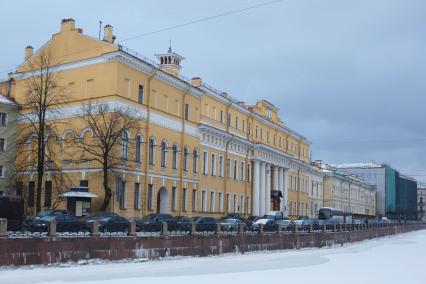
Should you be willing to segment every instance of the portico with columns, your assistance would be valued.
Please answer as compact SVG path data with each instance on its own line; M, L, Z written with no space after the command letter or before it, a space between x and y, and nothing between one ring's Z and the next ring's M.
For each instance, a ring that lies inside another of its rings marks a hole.
M264 145L257 145L253 151L251 159L253 164L252 168L253 170L253 215L262 216L268 212L277 209L282 212L286 217L288 214L287 204L288 200L288 190L287 173L291 166L291 163L294 163L293 158ZM280 199L279 208L272 208L271 196L275 196Z

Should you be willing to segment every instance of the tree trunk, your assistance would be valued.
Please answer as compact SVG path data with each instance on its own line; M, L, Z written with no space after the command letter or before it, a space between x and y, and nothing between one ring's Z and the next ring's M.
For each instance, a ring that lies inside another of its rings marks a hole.
M111 190L109 186L108 171L108 162L107 157L104 157L103 170L103 183L104 191L105 195L103 203L101 207L100 211L106 211L107 207L108 208L111 198L112 195Z
M38 136L37 167L37 175L36 204L36 208L35 213L37 213L41 211L41 198L43 182L44 170L45 147L44 140L44 131L40 129L39 138Z

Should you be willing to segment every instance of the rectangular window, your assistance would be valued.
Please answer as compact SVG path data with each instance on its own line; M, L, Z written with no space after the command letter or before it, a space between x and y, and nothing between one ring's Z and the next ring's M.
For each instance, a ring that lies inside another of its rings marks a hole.
M218 195L218 210L221 212L223 212L223 193L219 192Z
M94 80L92 79L90 79L86 81L86 98L91 98L93 94L93 90Z
M229 112L228 114L228 126L231 126L232 122L232 116Z
M88 187L89 185L89 181L87 180L80 180L80 186L83 187Z
M248 121L248 134L251 134L251 125Z
M7 113L0 112L0 126L6 126L7 122Z
M177 194L176 187L172 187L172 211L176 211L177 210L176 206L177 202Z
M234 194L233 197L233 212L236 213L239 211L238 201L237 196L237 194Z
M16 184L16 194L17 196L21 196L22 198L23 194L23 182L21 181L17 181Z
M4 178L4 165L0 165L0 178Z
M215 204L214 205L215 198L215 194L214 192L210 192L210 207L209 205L210 212L214 212L215 210L214 206Z
M255 133L255 137L258 138L258 127L256 124Z
M44 200L44 207L49 207L51 206L52 188L52 181L45 181L45 185Z
M147 204L148 210L153 210L153 186L152 184L148 184L148 194L147 199L148 197Z
M273 139L273 144L276 145L276 134L274 134Z
M34 181L30 181L29 183L28 192L28 198L27 203L28 207L34 207L35 199L35 183Z
M219 176L222 177L223 177L223 158L224 160L223 156L220 156L219 161Z
M251 182L252 182L252 175L251 164L249 161L247 169L248 177L248 181Z
M144 102L144 87L143 85L139 85L138 94L138 102L141 104L145 103Z
M203 190L202 193L202 199L201 210L202 212L206 212L207 211L206 209L207 199L207 195L205 190Z
M227 174L227 178L230 178L231 176L231 161L229 157L227 160L226 168Z
M237 180L238 176L238 161L236 160L234 160L233 173L233 179L236 180Z
M242 131L245 132L245 120L242 120Z
M204 151L203 154L203 160L202 169L203 169L202 173L206 175L207 175L207 152Z
M197 208L197 190L194 189L192 192L192 211L195 212Z
M230 208L231 206L230 199L230 195L228 192L226 195L226 206L228 214L230 212L231 212Z
M241 162L240 176L240 180L243 181L245 180L245 163L243 162Z
M250 214L251 214L251 199L249 195L247 198L247 213Z
M270 141L270 133L271 132L267 131L267 143L271 142Z
M119 182L119 187L120 193L119 197L120 209L126 209L126 182L123 180L122 179L120 184Z
M184 113L184 118L185 120L189 120L189 104L185 104Z
M140 210L141 208L141 203L140 196L141 198L140 189L140 183L136 182L134 185L134 209L136 210Z
M240 213L244 213L244 195L241 195L240 206Z
M235 124L235 128L238 129L239 124L239 120L237 116L236 115Z
M214 176L216 175L216 163L215 156L216 158L215 154L211 154L211 175Z
M182 191L182 210L185 211L187 210L187 196L186 198L187 193L187 189L185 188L183 188Z
M223 110L220 110L220 123L223 123L224 115Z
M5 151L6 150L5 139L4 138L0 138L0 151Z
M263 140L263 128L261 128L260 131L260 139Z

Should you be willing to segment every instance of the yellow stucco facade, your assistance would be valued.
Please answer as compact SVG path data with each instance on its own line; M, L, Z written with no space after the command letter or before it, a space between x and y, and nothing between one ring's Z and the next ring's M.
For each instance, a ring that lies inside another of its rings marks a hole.
M78 139L92 139L92 132L81 118L81 109L90 103L100 104L129 109L138 118L139 130L129 134L128 148L122 164L111 170L110 179L113 197L108 209L128 217L140 217L151 213L166 212L175 215L207 215L218 217L232 213L247 215L261 215L270 210L281 210L286 214L294 217L307 215L310 144L304 137L289 128L280 120L277 107L265 100L260 100L254 105L247 105L203 83L200 78L186 79L180 75L180 56L171 51L157 55L161 63L155 63L113 42L112 27L106 26L103 41L83 34L72 19L63 21L59 32L37 51L27 48L25 62L9 77L14 79L12 97L17 103L22 105L21 113L32 111L25 107L26 93L26 81L31 73L32 64L39 55L48 52L51 56L58 84L64 87L63 102L55 106L56 112L47 118L56 121L58 138L55 145L54 163L60 167L65 182L57 189L53 184L52 200L57 200L58 208L67 208L67 200L57 196L68 191L71 186L88 185L89 191L99 196L91 200L91 211L98 211L103 199L102 174L100 164L93 161L88 162L75 144ZM26 193L36 175L30 171L22 172L24 189ZM47 171L46 181L52 180L54 173ZM116 152L120 153L121 144L117 143ZM277 198L280 191L284 198Z

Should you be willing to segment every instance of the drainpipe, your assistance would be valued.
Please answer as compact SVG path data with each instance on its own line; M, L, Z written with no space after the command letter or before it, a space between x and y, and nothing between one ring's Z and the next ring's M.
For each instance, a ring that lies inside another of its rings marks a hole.
M189 87L187 92L184 93L182 103L181 113L182 119L181 117L182 122L181 139L181 159L180 164L181 164L179 172L180 178L180 192L179 196L180 196L179 202L180 200L180 205L178 206L179 210L179 217L184 209L183 207L182 209L183 201L183 170L184 156L183 156L185 144L185 138L184 140L185 134L185 122L186 124L185 115L185 109L186 97L191 91L191 87ZM193 171L194 173L194 168Z
M147 89L148 89L147 104L147 111L146 132L145 140L147 141L145 149L145 190L143 196L144 196L144 200L146 200L146 206L143 206L143 216L147 215L148 206L148 182L149 160L149 150L150 130L151 108L151 82L152 80L155 76L157 72L158 71L154 69L151 74L151 75L148 80Z
M245 161L247 168L249 168L248 165L249 165L249 161L248 157L251 150L254 149L255 144L253 141L252 146L251 146L247 149L246 154ZM245 198L247 198L247 193L249 189L248 188L250 184L250 179L249 181L248 176L246 176L245 181ZM248 204L246 204L245 209L245 216L248 216ZM252 200L253 196L253 188L251 188L251 205L253 202ZM252 171L251 165L250 167L251 171ZM252 180L253 177L251 177L251 180ZM245 200L244 202L246 203ZM251 176L251 172L250 175Z

